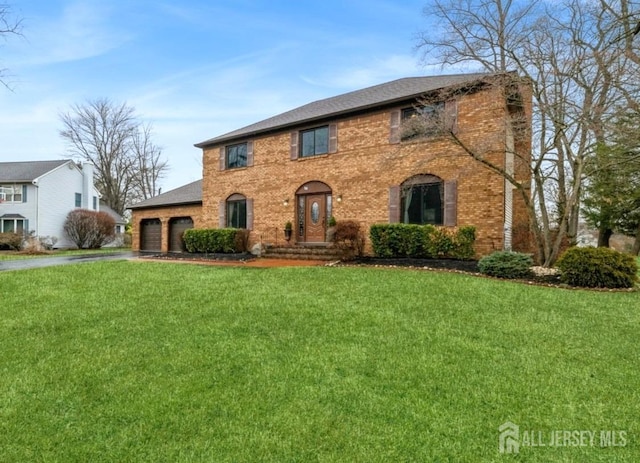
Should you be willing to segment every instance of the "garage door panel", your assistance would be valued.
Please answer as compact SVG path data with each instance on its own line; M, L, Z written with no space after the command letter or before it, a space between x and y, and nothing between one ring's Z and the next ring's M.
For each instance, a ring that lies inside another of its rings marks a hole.
M181 218L175 218L171 219L170 224L170 237L169 250L172 252L182 252L186 250L184 245L183 234L186 230L193 228L193 220L189 217L183 217Z
M161 251L162 235L162 227L160 219L145 219L141 221L141 228L140 237L141 241L140 246L140 251L150 251L159 252Z

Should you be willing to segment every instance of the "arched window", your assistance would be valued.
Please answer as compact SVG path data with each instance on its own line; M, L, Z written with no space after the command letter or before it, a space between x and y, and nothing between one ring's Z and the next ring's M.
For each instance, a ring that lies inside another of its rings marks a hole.
M245 196L240 194L233 194L227 198L225 207L226 217L226 227L231 228L247 228L247 200Z
M433 175L417 175L409 179L402 183L401 188L400 222L411 224L423 224L442 225L444 221L444 183L442 179Z

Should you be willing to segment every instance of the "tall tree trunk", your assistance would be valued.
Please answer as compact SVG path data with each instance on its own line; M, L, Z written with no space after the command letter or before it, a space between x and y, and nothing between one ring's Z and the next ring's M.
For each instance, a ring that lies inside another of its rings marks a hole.
M602 226L599 229L598 236L598 240L597 247L609 247L610 245L610 239L613 233L613 231L609 228Z
M639 223L636 233L634 244L632 250L633 254L637 256L638 255L640 254L640 225Z

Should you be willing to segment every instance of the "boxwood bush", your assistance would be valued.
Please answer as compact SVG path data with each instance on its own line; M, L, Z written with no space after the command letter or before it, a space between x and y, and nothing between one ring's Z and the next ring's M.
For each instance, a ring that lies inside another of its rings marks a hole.
M184 232L183 237L186 248L189 253L227 253L242 252L246 249L241 249L244 238L245 231L240 229L230 228L224 228L220 229L189 229Z
M638 280L638 266L634 257L608 248L578 247L572 247L563 253L556 265L561 271L560 277L561 281L572 286L600 288L632 288Z
M475 227L467 226L454 229L429 225L399 224L375 224L370 227L370 237L374 254L379 257L445 258L472 259L475 254L474 246L475 240Z
M522 253L510 251L498 251L480 259L478 263L478 268L483 274L495 277L509 279L519 279L532 277L533 275L531 268L533 265L533 260L530 255Z

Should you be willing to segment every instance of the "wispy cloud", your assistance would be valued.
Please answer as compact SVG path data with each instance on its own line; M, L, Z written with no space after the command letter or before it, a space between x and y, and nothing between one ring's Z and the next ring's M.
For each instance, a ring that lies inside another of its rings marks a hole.
M302 79L309 84L338 89L355 89L377 84L387 81L403 77L419 75L423 73L418 65L415 57L408 55L392 55L382 58L378 58L361 63L357 66L347 67L337 72L333 69L312 76L308 75L301 75Z
M20 66L39 66L80 60L101 55L121 46L131 38L131 34L119 29L113 18L116 12L109 2L83 1L77 0L64 5L62 9L50 16L40 16L36 18L25 18L25 27L24 34L27 39L17 49L12 61Z

